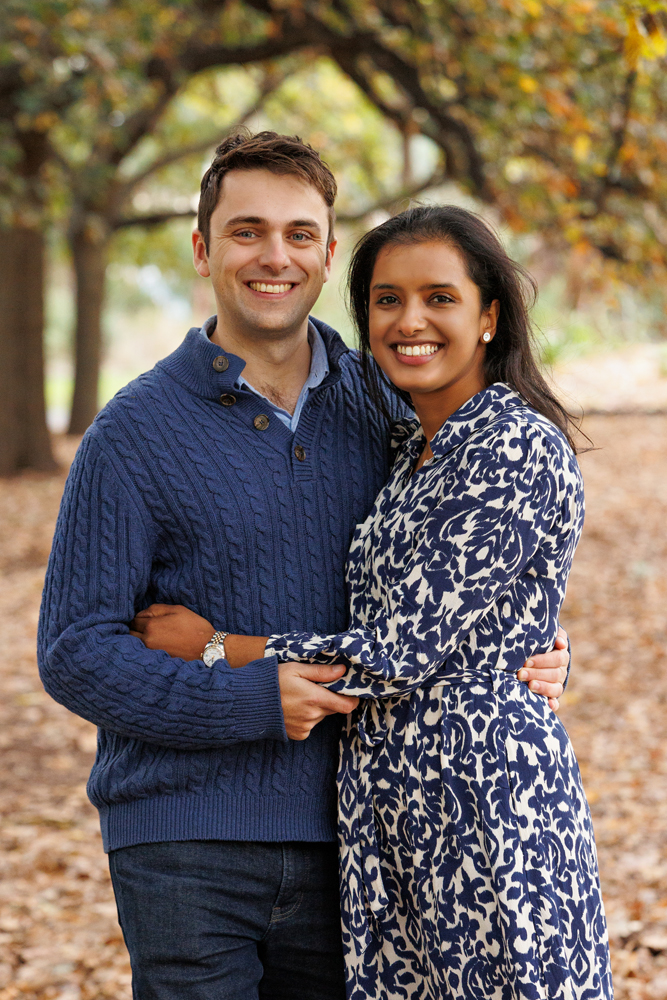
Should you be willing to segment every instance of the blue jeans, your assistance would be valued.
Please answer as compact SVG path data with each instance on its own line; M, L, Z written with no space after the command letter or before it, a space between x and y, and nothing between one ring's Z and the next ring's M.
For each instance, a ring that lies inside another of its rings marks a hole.
M134 1000L345 1000L344 972L341 942L337 852L335 844L187 841L139 845L116 850L108 856L121 925L132 963Z

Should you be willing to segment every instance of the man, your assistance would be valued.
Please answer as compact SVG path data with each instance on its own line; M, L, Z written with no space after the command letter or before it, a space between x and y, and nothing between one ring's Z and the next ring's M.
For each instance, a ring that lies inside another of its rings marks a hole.
M343 630L348 619L343 566L354 526L365 518L390 468L389 426L367 400L357 361L333 330L308 315L332 266L335 181L316 153L297 140L264 132L223 141L204 179L194 243L195 267L214 284L218 316L188 333L182 347L116 395L87 433L68 478L46 582L40 625L40 665L45 687L58 701L99 726L99 750L88 787L99 812L121 923L132 961L135 998L167 1000L331 1000L345 997L340 943L335 835L335 775L340 718L357 703L321 687L344 669L259 659L236 671L220 658L209 669L199 657L210 635L200 637L199 655L168 655L156 647L159 628L174 623L172 646L179 636L179 611L139 620L146 646L128 625L148 605L181 605L230 632L265 635L301 629L323 633ZM544 655L542 693L559 695L566 652Z

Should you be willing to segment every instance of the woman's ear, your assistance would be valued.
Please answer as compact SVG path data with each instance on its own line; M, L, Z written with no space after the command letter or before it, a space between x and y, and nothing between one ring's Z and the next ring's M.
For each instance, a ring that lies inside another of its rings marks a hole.
M495 335L500 309L500 305L499 300L495 299L487 309L483 310L480 321L482 331L482 339L485 343L489 343Z

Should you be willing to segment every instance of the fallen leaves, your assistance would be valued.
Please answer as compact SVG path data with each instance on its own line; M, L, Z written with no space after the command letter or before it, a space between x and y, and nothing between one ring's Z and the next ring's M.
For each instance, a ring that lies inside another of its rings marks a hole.
M574 650L572 679L563 700L562 716L575 745L594 818L609 923L617 1000L665 1000L667 996L667 670L667 418L662 416L589 417L585 427L599 449L581 456L588 498L585 534L576 557L563 616ZM86 800L85 783L95 750L95 729L54 703L41 689L34 659L34 640L43 574L64 477L23 476L0 482L0 518L6 530L0 545L0 620L4 646L0 669L0 748L3 756L0 783L0 1000L130 1000L130 967L120 933L95 811Z

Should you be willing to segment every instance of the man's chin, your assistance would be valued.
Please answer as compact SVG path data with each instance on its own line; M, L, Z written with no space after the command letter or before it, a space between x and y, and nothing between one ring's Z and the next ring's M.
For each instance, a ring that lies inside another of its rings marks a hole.
M244 312L243 317L244 324L249 332L254 331L265 336L278 339L298 333L307 321L313 303L306 306L302 304L301 308L282 311L276 310L255 310Z

